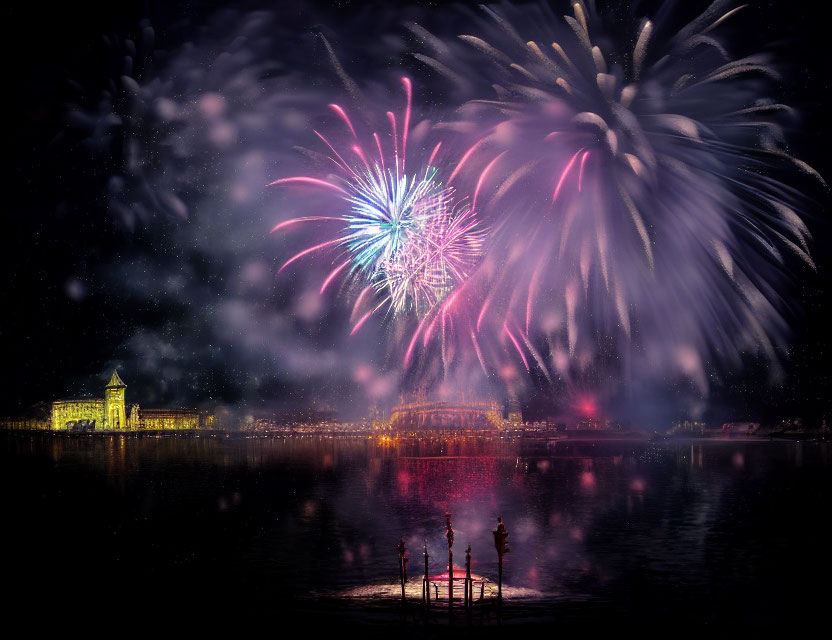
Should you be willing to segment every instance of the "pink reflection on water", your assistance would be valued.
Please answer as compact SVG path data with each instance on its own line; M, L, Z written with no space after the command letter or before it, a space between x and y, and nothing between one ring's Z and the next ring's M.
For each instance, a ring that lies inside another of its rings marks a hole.
M595 474L591 471L585 471L581 473L580 479L580 483L582 490L590 492L595 490L596 486L596 479Z
M495 456L449 456L403 458L396 476L398 492L402 495L413 496L425 503L441 505L444 509L457 502L466 502L485 496L493 496L497 480L498 462Z
M411 474L404 470L399 470L397 474L397 483L399 491L402 495L406 495L408 493L411 482Z

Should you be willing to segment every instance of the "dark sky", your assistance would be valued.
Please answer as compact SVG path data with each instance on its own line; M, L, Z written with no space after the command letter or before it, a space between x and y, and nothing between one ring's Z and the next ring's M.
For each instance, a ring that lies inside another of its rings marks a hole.
M213 405L363 410L375 398L389 398L399 380L385 372L377 344L345 343L342 311L289 300L292 285L272 280L279 253L268 235L270 202L262 190L302 127L288 116L276 123L272 118L287 111L270 97L291 92L290 111L301 118L337 82L320 49L309 44L317 30L328 34L348 72L376 84L386 79L405 56L383 37L405 19L426 16L442 29L433 2L397 9L366 2L271 3L228 12L220 2L119 2L104 10L65 2L47 10L35 3L16 3L2 10L10 36L4 39L8 150L6 228L1 236L3 266L0 353L6 374L0 401L0 414L16 414L39 401L100 391L115 366L128 384L128 400L152 406ZM818 188L806 213L818 272L800 271L787 294L786 314L793 333L781 378L771 381L771 368L752 357L741 371L722 371L709 397L707 416L716 421L727 417L775 419L797 414L816 421L829 414L830 223L828 194ZM773 49L785 74L779 95L801 114L790 136L790 150L829 177L830 58L824 21L793 2L752 2L753 13L733 35L736 49ZM124 74L156 96L186 96L196 88L227 92L236 139L226 141L224 128L185 130L181 148L172 148L131 96ZM249 39L244 53L196 79L188 73L209 66L243 32ZM544 389L531 394L524 404L530 418L551 411L552 394ZM660 402L676 412L684 394L669 384ZM249 72L259 79L260 94L234 89ZM638 3L637 15L650 14L659 3ZM138 177L130 162L149 168ZM182 195L178 201L164 196L168 189ZM447 36L457 32L457 25L447 24Z

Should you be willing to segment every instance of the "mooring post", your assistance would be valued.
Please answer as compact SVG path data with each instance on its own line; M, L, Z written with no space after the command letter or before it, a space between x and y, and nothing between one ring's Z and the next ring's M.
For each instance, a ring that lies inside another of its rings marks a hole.
M472 603L471 590L471 547L469 543L466 550L466 568L465 591L465 596L464 600L466 609L470 607Z
M473 608L473 578L471 578L469 582L469 606Z
M405 591L406 573L406 565L407 561L405 544L402 538L397 546L400 558L400 574L401 586L402 602L404 603L406 599Z
M452 547L454 539L454 534L451 522L451 514L446 511L446 536L448 544L449 554L448 576L449 580L449 609L451 609L453 605L453 581L454 577L453 566L453 554Z
M497 519L498 522L497 529L493 532L495 548L498 554L498 605L502 604L502 581L503 559L503 555L509 551L507 543L508 532L500 516Z
M423 598L425 606L429 608L430 604L429 583L429 556L428 552L426 538L424 544L424 555L425 569L423 581Z

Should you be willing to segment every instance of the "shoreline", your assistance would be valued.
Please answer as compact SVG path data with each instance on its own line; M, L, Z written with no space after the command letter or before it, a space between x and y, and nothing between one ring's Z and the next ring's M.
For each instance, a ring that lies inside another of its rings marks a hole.
M520 440L544 442L552 447L561 442L667 442L773 442L830 441L832 434L823 432L811 433L774 432L766 434L724 434L720 433L699 435L689 434L662 435L636 431L628 432L588 432L584 431L560 432L516 432L472 430L438 430L395 434L364 431L276 432L250 432L214 429L210 430L189 429L179 430L81 431L63 431L24 429L0 429L0 434L11 434L72 439L117 437L142 439L181 438L204 438L237 440L256 439L341 438L383 439L387 442L439 439L447 439Z

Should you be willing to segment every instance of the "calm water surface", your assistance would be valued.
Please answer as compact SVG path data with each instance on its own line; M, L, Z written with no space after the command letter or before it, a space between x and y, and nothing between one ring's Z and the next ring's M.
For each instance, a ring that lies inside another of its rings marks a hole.
M360 619L373 607L339 600L336 595L351 587L397 580L396 544L403 536L411 553L411 571L421 573L425 538L436 573L447 565L443 513L453 513L457 564L463 564L465 545L472 544L475 572L496 578L496 557L490 532L501 514L510 532L505 582L542 591L542 600L506 608L503 623L556 624L595 622L712 625L730 624L798 626L825 619L828 590L832 464L830 443L759 441L600 442L458 439L389 443L367 438L214 439L196 438L53 437L0 434L5 580L14 586L9 609L32 610L34 602L59 603L68 610L82 603L165 603L183 609L212 602L234 613L284 615L306 621ZM395 608L371 612L376 625L399 620Z

